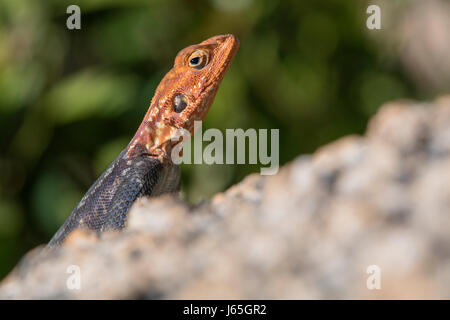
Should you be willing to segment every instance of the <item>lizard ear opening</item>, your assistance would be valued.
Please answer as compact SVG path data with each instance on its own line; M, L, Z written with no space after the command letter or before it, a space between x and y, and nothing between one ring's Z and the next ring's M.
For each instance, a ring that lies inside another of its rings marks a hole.
M178 94L174 99L174 110L176 113L180 113L186 108L188 101L185 95L181 94Z
M206 66L208 62L209 58L209 56L207 52L203 50L199 49L195 51L189 56L188 61L189 67L194 68L199 70Z

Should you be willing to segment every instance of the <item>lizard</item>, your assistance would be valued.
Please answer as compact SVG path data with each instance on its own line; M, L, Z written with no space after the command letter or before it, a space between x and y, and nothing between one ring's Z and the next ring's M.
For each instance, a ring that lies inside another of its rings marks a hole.
M148 109L136 133L127 146L92 185L72 212L48 243L47 248L59 247L71 232L78 230L91 230L98 234L108 230L122 230L126 225L127 215L134 201L143 196L155 197L162 194L178 192L180 185L180 167L171 161L171 151L174 147L174 137L179 129L183 129L194 135L194 121L200 121L204 119L210 108L220 84L239 47L239 41L233 34L213 36L200 43L186 47L177 54L172 68L163 78L157 87Z

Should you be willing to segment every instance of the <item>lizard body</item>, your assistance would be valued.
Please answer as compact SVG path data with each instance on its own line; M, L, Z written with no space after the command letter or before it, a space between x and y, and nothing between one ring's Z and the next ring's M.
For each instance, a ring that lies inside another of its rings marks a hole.
M166 193L178 192L180 179L180 170L170 159L171 151L176 143L172 139L180 128L194 134L194 121L203 120L210 108L222 79L233 59L239 46L238 40L232 35L223 35L213 37L195 45L190 46L180 51L176 57L173 68L167 73L158 86L146 114L133 139L90 188L48 244L48 248L60 245L71 232L77 229L87 229L102 232L108 230L120 230L126 225L127 213L136 199L142 196L156 196Z

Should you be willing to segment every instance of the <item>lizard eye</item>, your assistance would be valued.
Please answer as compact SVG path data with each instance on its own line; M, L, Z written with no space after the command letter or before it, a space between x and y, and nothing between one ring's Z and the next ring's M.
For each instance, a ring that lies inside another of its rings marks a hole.
M189 66L196 69L202 69L208 63L208 59L209 57L206 51L200 49L195 51L189 56L188 62L189 60Z
M186 107L188 102L186 97L182 94L178 94L174 99L174 111L177 113L179 113L183 111Z

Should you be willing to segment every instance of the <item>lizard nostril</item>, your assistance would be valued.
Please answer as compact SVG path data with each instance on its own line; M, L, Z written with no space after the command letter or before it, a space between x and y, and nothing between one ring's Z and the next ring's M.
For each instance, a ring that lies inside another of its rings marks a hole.
M187 100L186 96L182 94L178 94L174 99L174 111L178 113L182 112L186 107L187 105Z

